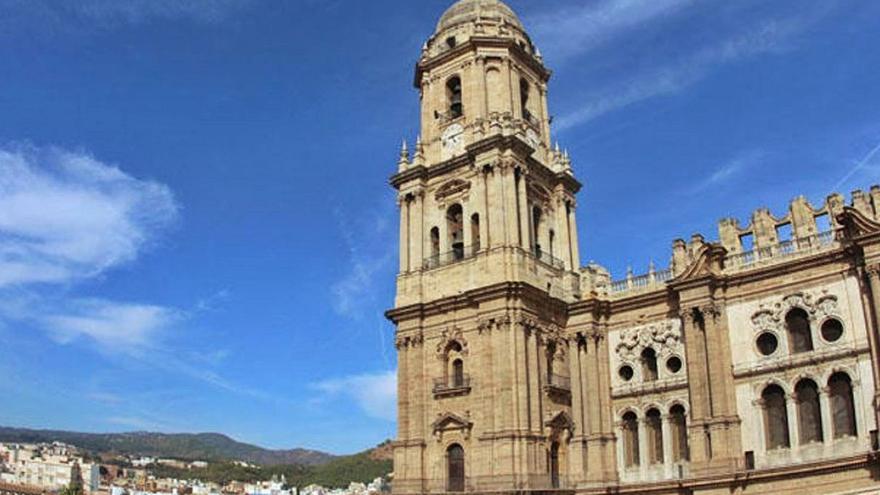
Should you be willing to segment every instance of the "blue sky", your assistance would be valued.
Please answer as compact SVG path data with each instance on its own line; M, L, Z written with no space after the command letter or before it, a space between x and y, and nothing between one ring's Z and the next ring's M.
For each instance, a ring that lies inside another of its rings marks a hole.
M396 254L396 210L387 178L395 169L400 140L417 135L418 95L411 86L413 63L448 0L263 0L0 0L0 395L0 424L91 431L217 431L271 448L303 446L341 453L359 451L394 435L394 330L381 315L392 304ZM702 0L511 0L555 74L550 87L556 137L570 152L584 188L578 200L582 259L599 261L620 278L630 264L639 273L653 260L665 266L673 239L699 231L715 239L717 219L733 215L745 222L752 210L763 205L781 213L790 199L802 193L818 204L832 189L845 192L880 181L880 4L871 0Z

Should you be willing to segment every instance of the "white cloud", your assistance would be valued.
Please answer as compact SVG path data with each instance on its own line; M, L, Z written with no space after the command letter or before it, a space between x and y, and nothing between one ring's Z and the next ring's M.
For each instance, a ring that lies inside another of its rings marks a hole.
M157 233L177 219L178 208L171 191L164 185L131 177L114 166L103 163L88 155L55 148L42 149L23 147L0 148L0 288L37 283L64 283L99 275L108 269L134 260L155 238Z
M59 343L68 343L78 338L86 337L108 348L135 348L149 345L158 332L168 327L182 316L174 310L158 306L123 303L94 299L67 301L64 310L37 317L39 321Z
M25 30L35 30L42 34L49 32L74 32L97 28L104 29L116 28L121 26L142 24L155 20L185 20L206 24L222 22L253 2L253 0L85 0L67 1L45 0L0 0L0 34L9 33Z
M840 180L832 189L834 192L838 190L850 181L851 178L859 172L863 170L870 169L871 165L875 158L880 157L880 142L878 142L868 153L857 162L854 165Z
M535 39L540 42L542 51L560 59L568 58L578 54L590 51L623 34L647 23L671 16L698 2L694 0L605 0L598 2L587 2L575 7L566 7L561 10L539 15L529 20L528 25Z
M327 380L314 385L315 389L324 393L326 397L345 398L353 399L364 412L371 417L389 421L396 420L397 396L397 375L395 371L389 371L375 374L363 374L337 379Z
M392 201L383 197L384 203L380 214L371 214L372 218L364 215L355 222L351 222L339 208L334 212L340 233L344 240L348 254L347 264L350 268L343 277L331 285L330 290L333 297L332 305L337 314L357 320L361 318L375 306L375 295L378 275L390 266L397 254L396 250L389 250L388 246L396 245L397 241L390 235L389 220L395 214L391 209Z
M717 167L710 175L698 183L692 190L694 193L703 191L717 185L727 182L743 172L760 164L768 156L763 150L751 150L738 155Z
M764 21L757 26L717 44L701 48L676 62L647 71L626 81L617 81L605 89L590 95L589 103L557 119L554 127L560 131L586 123L608 113L650 98L676 93L702 80L719 66L744 60L759 55L771 53L781 53L790 48L791 40L825 15L827 7L806 13L799 17L783 20Z

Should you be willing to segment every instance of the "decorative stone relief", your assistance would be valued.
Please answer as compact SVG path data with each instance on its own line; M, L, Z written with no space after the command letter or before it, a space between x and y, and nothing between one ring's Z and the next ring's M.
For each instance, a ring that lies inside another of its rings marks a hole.
M751 319L755 331L783 331L785 324L785 318L789 311L795 308L800 308L807 312L814 321L828 317L835 317L840 318L840 310L837 296L829 294L827 290L823 290L820 295L816 296L808 292L799 292L786 296L776 303L770 304L761 304Z
M615 387L634 386L632 385L651 386L653 382L659 384L674 379L683 379L687 376L685 366L685 351L682 339L682 325L680 319L669 319L623 330L609 334L609 341L612 365L612 382ZM657 365L657 382L645 381L642 354L648 347L654 351Z
M451 327L442 331L440 335L440 339L436 347L436 355L438 359L445 360L447 351L450 345L454 342L458 343L461 347L460 355L467 356L468 352L468 344L466 339L464 338L462 330L456 327Z
M642 327L628 329L621 332L620 342L616 345L616 351L622 360L629 361L637 360L643 350L648 347L652 347L660 358L681 351L681 331L680 324L673 320L663 322Z

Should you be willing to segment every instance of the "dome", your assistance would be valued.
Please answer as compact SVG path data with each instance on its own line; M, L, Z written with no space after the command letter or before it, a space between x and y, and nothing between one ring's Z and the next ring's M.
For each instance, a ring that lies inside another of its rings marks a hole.
M476 21L478 19L485 19L492 20L496 22L505 22L514 26L523 31L524 27L518 17L511 8L500 0L459 0L446 11L441 17L436 30L438 33L446 29L462 24Z

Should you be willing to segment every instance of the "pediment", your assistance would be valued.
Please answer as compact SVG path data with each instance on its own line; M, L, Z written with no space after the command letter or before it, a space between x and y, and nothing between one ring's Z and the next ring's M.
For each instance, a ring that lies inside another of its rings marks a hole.
M880 223L869 217L857 209L850 207L844 207L843 212L837 216L837 220L844 228L848 237L853 238L880 233Z
M437 432L459 430L470 430L474 426L472 422L456 414L447 412L439 416L437 420L432 424L432 428L435 433Z
M469 191L471 186L470 182L460 179L452 179L441 186L437 191L434 197L439 201L461 194L467 193Z
M568 413L564 411L558 411L550 416L545 422L545 426L546 426L552 429L566 430L573 431L575 426L574 421Z
M684 271L675 278L675 282L679 282L706 277L722 277L723 263L728 251L720 245L715 243L702 244L693 256L691 263L686 267Z

